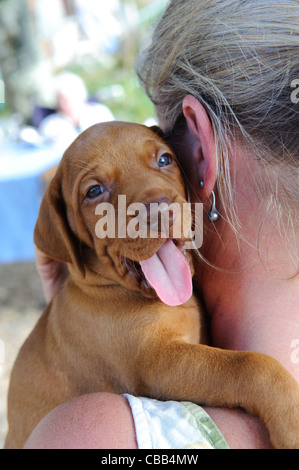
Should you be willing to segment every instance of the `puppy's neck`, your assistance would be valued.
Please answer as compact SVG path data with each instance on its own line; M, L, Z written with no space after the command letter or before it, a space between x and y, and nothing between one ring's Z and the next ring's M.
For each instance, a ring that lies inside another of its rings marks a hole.
M81 254L80 258L83 262L68 265L70 278L75 285L82 291L84 296L88 295L96 299L102 298L107 294L108 288L113 296L112 289L118 297L121 292L124 298L141 299L145 300L149 299L152 301L159 301L156 292L144 280L129 269L117 245L105 247L104 244L99 251L89 247L81 247Z
M89 266L85 269L85 273L80 272L76 267L69 265L69 277L68 284L72 285L72 289L80 290L84 297L87 297L99 300L105 300L107 295L126 298L129 297L133 300L135 298L144 300L145 298L140 288L133 278L128 273L123 277L115 275L114 269L109 270L109 266L96 267L96 262L93 268L98 268L96 271ZM152 298L156 297L154 292L152 296L145 296Z
M122 285L100 276L94 276L89 273L84 279L77 275L73 276L72 276L71 272L65 284L65 289L69 292L68 299L72 299L72 304L75 308L85 312L94 311L95 307L98 313L105 311L107 307L115 305L115 309L125 310L125 305L130 305L130 309L135 305L143 305L148 302L151 304L155 302L159 302L158 298L154 299L150 298L146 299L140 291L129 289ZM67 308L72 308L69 304Z

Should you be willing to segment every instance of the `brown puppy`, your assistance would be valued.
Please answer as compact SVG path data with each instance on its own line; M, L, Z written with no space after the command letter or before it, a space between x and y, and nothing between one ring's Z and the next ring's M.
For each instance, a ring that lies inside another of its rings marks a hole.
M184 185L173 152L155 132L143 126L126 123L114 123L94 125L78 137L66 152L43 199L35 232L35 242L39 248L53 258L68 263L69 276L45 310L33 331L21 349L12 372L8 401L9 432L6 443L6 448L21 448L39 421L54 407L80 394L103 391L121 394L125 392L162 399L186 400L213 406L242 407L263 419L268 427L273 444L282 448L299 448L299 388L295 380L274 359L256 353L221 350L201 344L203 337L200 308L194 296L190 296L190 273L184 253L184 237L175 242L161 238L161 227L156 238L131 238L121 234L123 227L116 216L116 237L99 238L99 213L97 208L100 203L108 202L120 212L118 196L126 194L126 208L134 202L143 203L147 209L152 202L185 203ZM132 215L126 214L126 225L132 220Z

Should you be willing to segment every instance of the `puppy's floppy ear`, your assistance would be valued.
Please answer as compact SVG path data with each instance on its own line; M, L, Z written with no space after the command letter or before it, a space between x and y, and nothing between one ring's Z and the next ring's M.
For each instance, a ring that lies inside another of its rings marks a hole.
M81 260L80 251L80 242L69 226L65 203L62 193L60 173L58 169L56 174L48 186L41 203L39 214L34 231L34 243L39 249L51 258L66 263L70 263L79 268L82 275L86 273Z

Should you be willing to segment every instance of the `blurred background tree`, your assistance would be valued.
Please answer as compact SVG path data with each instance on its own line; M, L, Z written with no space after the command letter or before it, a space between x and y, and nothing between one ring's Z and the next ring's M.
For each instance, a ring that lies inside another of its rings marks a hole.
M19 0L0 0L0 64L1 72L5 85L5 90L6 102L9 110L13 112L18 112L24 115L28 115L30 111L30 98L37 86L37 76L35 79L35 72L39 62L40 56L34 32L31 15L26 2Z
M153 107L139 86L134 70L134 63L140 48L150 34L151 26L163 10L167 0L34 0L0 0L0 71L5 84L5 108L0 112L0 116L18 113L25 122L30 122L33 105L55 107L54 97L50 85L52 76L66 69L76 73L85 81L90 96L107 105L112 111L116 119L130 120L138 122L143 122L154 115Z

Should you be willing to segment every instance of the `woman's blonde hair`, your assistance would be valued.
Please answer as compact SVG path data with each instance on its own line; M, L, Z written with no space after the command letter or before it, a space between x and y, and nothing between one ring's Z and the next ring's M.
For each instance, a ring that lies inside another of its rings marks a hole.
M264 183L268 188L267 211L274 211L292 224L296 221L299 203L298 165L299 159L299 105L292 101L292 82L297 79L299 85L299 1L293 0L172 0L152 34L152 42L142 54L138 69L139 78L156 107L159 120L165 132L172 132L182 117L182 100L190 93L204 105L212 124L216 145L217 167L217 189L228 220L237 231L238 219L235 210L228 156L230 151L230 144L237 139L251 149L259 160L268 176Z

